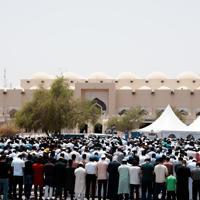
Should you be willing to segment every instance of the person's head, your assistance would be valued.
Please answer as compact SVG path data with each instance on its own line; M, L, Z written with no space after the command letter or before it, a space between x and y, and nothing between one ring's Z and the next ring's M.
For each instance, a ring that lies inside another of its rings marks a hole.
M101 157L102 160L105 160L106 159L106 155L104 154L102 154Z
M83 163L81 162L80 161L78 167L84 167Z
M145 156L146 155L146 151L144 150L141 152L142 156Z
M73 153L71 157L73 161L76 159L76 155L74 154Z
M187 164L186 160L182 160L182 165L184 166L188 165Z
M68 163L70 168L71 167L72 167L73 160L71 159L69 159Z
M168 172L170 177L170 175L173 175L173 172L171 171Z
M133 166L138 166L138 161L137 160L133 160L132 163Z
M86 160L87 157L86 154L83 154L82 157L83 160Z
M171 161L170 160L170 157L166 157L165 160L167 162Z
M156 154L154 152L152 155L152 158L156 158Z
M32 160L32 156L33 155L29 154L28 153L27 160Z
M200 168L200 162L197 162L196 165L197 168Z
M158 163L161 164L163 163L164 159L162 157L158 159Z
M151 158L147 158L143 161L148 162L152 161L149 159Z
M184 161L183 160L183 157L179 157L178 160L180 162Z
M122 162L122 164L127 164L127 160L125 159L123 159Z
M6 155L4 154L3 153L0 157L0 161L2 161L6 159Z
M91 156L89 159L90 162L94 162L94 157Z

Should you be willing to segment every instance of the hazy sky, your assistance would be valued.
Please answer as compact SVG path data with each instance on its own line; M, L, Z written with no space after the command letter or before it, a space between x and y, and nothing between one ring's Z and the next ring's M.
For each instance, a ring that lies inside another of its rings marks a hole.
M161 71L173 76L184 71L193 71L199 73L200 65L200 0L128 0L68 0L0 0L0 64L1 86L3 78L3 69L6 68L7 72L7 79L14 84L19 84L19 80L23 78L29 78L33 73L40 72L44 72L55 75L68 71L76 72L82 75L87 75L96 71L101 71L113 76L117 75L124 71L130 71L142 76L144 76L153 71Z

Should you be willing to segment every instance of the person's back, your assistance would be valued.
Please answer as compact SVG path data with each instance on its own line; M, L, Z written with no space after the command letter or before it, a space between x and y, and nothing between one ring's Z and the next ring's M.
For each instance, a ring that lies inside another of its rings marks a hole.
M92 186L92 191L91 196L93 200L95 197L96 181L97 166L97 162L96 164L94 157L91 157L89 162L85 165L86 173L86 198L90 199L89 198L90 194L90 189Z
M168 171L169 174L173 174L173 165L171 161L170 163L170 158L168 157L166 157L165 162L163 164L167 167Z
M186 166L186 162L184 159L182 162L182 165L178 166L176 170L177 186L177 199L180 200L188 200L189 198L189 193L188 182L190 175L190 169Z
M154 179L154 173L153 175L154 170L154 166L150 163L150 159L147 158L145 161L145 162L141 167L141 173L142 179L141 177L142 183L142 199L151 199L152 197L152 183Z
M158 199L158 195L162 192L162 199L165 199L166 193L166 189L165 180L168 174L168 172L167 167L163 165L163 158L159 158L158 160L159 164L156 165L154 169L155 179L155 190L154 199L156 200Z
M25 160L24 176L24 186L25 184L24 189L25 196L28 200L30 198L31 192L33 181L33 171L32 164L33 166L32 157L31 155L28 155L26 162Z
M121 195L125 194L125 199L129 199L128 198L130 192L129 187L130 182L129 173L129 165L128 167L127 162L126 160L122 160L122 164L123 165L119 166L118 170L119 174L119 182L118 191L118 195L123 196Z
M102 160L101 160L97 162L97 179L100 180L107 180L107 173L108 163L104 160L106 159Z
M148 182L146 181L152 182L154 178L153 172L154 170L154 166L148 161L149 162L145 162L142 166L141 164L142 177L142 181L144 182ZM149 160L151 159L146 159Z
M130 183L131 184L136 185L140 185L140 181L141 169L139 166L130 166L129 169Z
M16 176L23 176L24 175L23 168L25 167L25 163L21 158L17 157L15 158L14 158L11 164L13 168L13 175Z
M119 175L118 168L120 165L120 164L117 160L117 156L115 157L113 157L113 161L109 163L107 171L108 171L109 175L108 190L108 194L109 198L113 200L117 199L118 186L119 180Z
M73 161L71 159L67 162L69 163L67 167L66 168L66 181L65 185L66 183L65 188L68 192L69 190L70 196L71 194L71 199L73 199L74 188L75 182L75 173L74 175L75 168L73 166ZM67 197L67 195L65 195L65 200Z
M54 164L49 160L44 166L44 173L45 181L44 179L45 185L45 193L44 195L45 199L48 199L48 196L51 200L53 194L54 178Z
M34 163L32 166L33 170L34 184L35 185L42 186L44 185L44 181L43 177L44 173L44 165L41 163Z
M13 198L17 199L16 191L17 187L18 184L19 198L20 200L22 197L23 181L24 171L25 163L22 159L22 155L20 154L19 156L14 158L11 164L11 165L13 168Z
M172 200L170 199L175 200L176 196L176 184L177 182L176 177L171 174L166 178L166 183L167 195L167 199Z
M2 189L3 195L3 200L8 200L8 196L9 184L9 175L11 172L11 167L6 160L6 159L5 155L2 155L0 159L0 188Z
M197 163L196 166L196 168L191 171L191 177L193 181L192 184L192 194L193 200L196 200L199 192L199 196L200 194L200 186L199 188L200 184L200 163Z
M155 182L158 183L164 183L165 181L165 179L168 173L167 167L162 164L157 164L159 165L156 165L154 169L155 177Z
M97 172L98 188L98 198L101 199L101 191L103 185L103 199L106 199L107 187L107 172L108 164L106 160L105 161L106 157L105 154L102 154L101 156L101 160L97 162Z
M64 187L65 183L65 177L66 179L65 174L65 172L66 166L63 160L63 158L61 158L55 163L54 170L54 178L55 178L54 180L56 185L60 185L60 186Z
M43 194L44 178L44 165L42 163L42 159L43 158L39 157L36 162L32 165L33 171L33 177L34 191L34 195L37 200L38 193L38 189L39 187L39 191L40 199L42 199Z
M133 165L129 167L129 171L130 185L130 193L131 199L134 199L134 193L136 193L136 199L139 199L139 191L140 181L141 169L138 165L137 161L133 161Z
M84 200L86 185L86 171L83 167L83 163L79 163L79 167L77 169L76 168L74 172L75 176L75 191L74 189L75 194L75 198L78 199L79 194L80 195L81 200Z

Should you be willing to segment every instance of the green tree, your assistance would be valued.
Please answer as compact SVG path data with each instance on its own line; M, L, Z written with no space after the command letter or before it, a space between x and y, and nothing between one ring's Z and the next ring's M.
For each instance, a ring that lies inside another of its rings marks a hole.
M74 111L73 120L76 125L80 128L84 126L84 125L89 123L93 125L94 126L97 122L101 114L101 112L100 108L96 106L93 102L85 100L77 101L76 100Z
M123 115L115 117L117 116L115 116L113 117L108 120L108 128L111 128L114 124L116 128L116 129L123 132L126 131L128 131L139 128L141 124L144 120L144 116L146 115L146 111L141 108L142 107L137 106L136 107L132 107L123 114Z
M73 100L73 92L69 88L67 84L62 77L56 79L53 83L50 90L46 90L42 88L39 89L34 93L32 101L29 102L24 105L21 110L16 113L15 117L15 121L18 127L24 128L28 131L32 130L36 131L38 130L42 130L48 134L49 132L54 133L61 133L61 130L65 128L70 129L75 128L77 125L80 126L84 123L89 123L94 124L98 121L100 114L99 110L92 102L88 101Z

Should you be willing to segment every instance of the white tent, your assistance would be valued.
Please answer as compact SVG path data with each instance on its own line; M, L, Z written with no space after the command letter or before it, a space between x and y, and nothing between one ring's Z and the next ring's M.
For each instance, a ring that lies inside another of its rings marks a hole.
M198 116L188 127L188 129L189 131L200 132L200 116Z
M168 105L159 118L155 120L152 124L148 126L138 130L140 132L146 133L144 132L152 133L152 132L156 133L160 133L165 131L170 132L180 132L185 131L187 130L187 126L176 116L172 109L170 105Z

